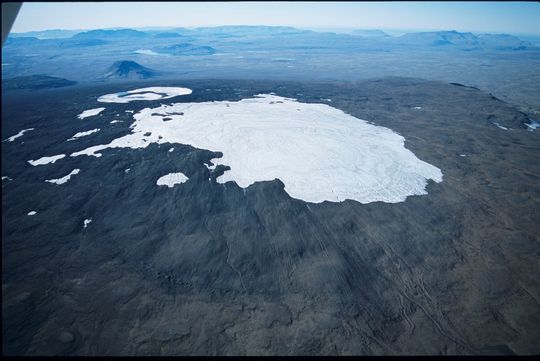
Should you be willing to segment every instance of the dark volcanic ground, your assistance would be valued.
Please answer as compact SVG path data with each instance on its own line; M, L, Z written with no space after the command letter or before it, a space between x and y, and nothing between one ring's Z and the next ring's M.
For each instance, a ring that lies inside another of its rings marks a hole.
M36 91L4 91L2 99L2 140L26 128L37 128L13 142L2 142L2 174L14 180L2 180L2 323L4 355L112 355L187 354L191 355L508 354L540 354L540 186L539 137L525 128L526 117L510 106L476 89L420 80L393 78L350 83L286 83L242 81L187 81L156 84L145 82ZM26 160L80 150L95 144L102 144L129 132L131 114L123 112L167 103L235 99L269 91L306 102L325 102L355 116L399 132L417 157L442 169L444 182L428 184L428 195L409 197L404 203L362 203L352 202L311 204L290 198L279 180L257 183L243 190L234 183L215 183L224 166L212 172L203 165L217 154L183 145L159 146L154 144L145 149L107 149L101 157L67 157L52 164L33 167ZM164 101L105 104L95 101L99 95L150 85L192 87L193 94ZM189 176L188 182L171 188L155 186L158 177L177 170ZM61 186L43 180L62 177L77 167L82 171ZM102 114L82 120L76 118L84 109L106 106ZM96 128L101 132L66 143L74 133ZM86 229L82 227L85 218L93 219ZM494 121L510 130L497 128Z

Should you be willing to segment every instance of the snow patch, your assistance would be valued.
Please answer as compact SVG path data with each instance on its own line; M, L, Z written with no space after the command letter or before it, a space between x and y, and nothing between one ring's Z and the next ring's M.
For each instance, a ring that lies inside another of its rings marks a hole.
M38 213L35 211L31 211L26 215L31 216L32 216L36 214Z
M27 132L35 129L33 128L27 128L29 129L24 129L17 133L17 134L10 137L3 141L13 142L16 139L23 136L25 132Z
M114 120L109 123L112 124L123 122L123 121L118 120Z
M99 97L97 102L114 103L129 103L130 101L141 100L153 100L166 99L178 96L191 94L192 90L187 88L177 87L147 87L118 93L108 94Z
M86 228L87 228L87 227L92 221L92 219L85 219L83 223L83 227L84 226L83 228Z
M75 169L67 175L61 178L57 179L45 180L45 182L53 183L58 184L58 185L63 184L70 180L71 176L78 174L80 171L80 169Z
M81 137L87 136L96 132L100 131L99 127L91 130L83 132L79 132L74 135L69 139L66 141L71 141Z
M65 154L61 154L59 155L52 156L48 157L43 157L36 160L30 160L27 162L34 166L47 164L51 163L55 163L56 161L65 157Z
M132 133L114 140L108 144L96 145L74 153L70 156L86 155L100 156L100 151L110 148L144 148L153 143L174 143L190 145L196 148L223 153L223 157L212 161L215 165L223 164L232 168L216 179L219 184L234 180L240 187L245 188L256 182L279 179L285 184L285 190L291 197L314 203L326 201L339 202L349 199L364 203L379 201L391 203L402 202L409 196L427 194L425 189L429 179L441 183L443 175L440 169L419 159L404 146L405 139L388 128L374 125L345 113L326 104L302 103L294 99L260 93L254 97L236 101L212 101L196 103L179 103L144 109L134 115L135 122L131 125ZM171 121L164 121L163 117L169 117ZM150 136L143 136L150 131Z
M161 56L166 56L169 54L164 54L155 52L149 49L137 49L139 50L135 50L134 53L146 55Z
M503 126L496 122L492 122L494 125L500 129L504 130L508 130L508 128Z
M411 108L415 110L419 110L424 109L420 106L415 106L413 107Z
M2 176L1 179L4 180L12 181L13 179L8 176Z
M540 127L540 122L535 120L529 119L530 123L525 123L525 124L528 128L529 131L533 131Z
M96 108L83 111L82 113L77 116L79 119L83 119L89 117L97 115L106 109L103 107L99 107L101 108Z
M170 153L174 151L174 147L173 147L169 149L168 152Z
M181 184L186 182L189 178L184 175L183 173L179 172L177 173L170 173L163 176L159 178L156 182L157 186L165 185L168 187L172 187L176 184Z

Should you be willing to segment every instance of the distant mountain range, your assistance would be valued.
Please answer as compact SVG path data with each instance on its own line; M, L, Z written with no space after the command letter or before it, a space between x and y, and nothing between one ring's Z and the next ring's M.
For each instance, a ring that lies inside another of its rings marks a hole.
M494 47L500 49L523 50L534 45L531 42L522 40L516 36L505 34L482 34L478 36L478 37L482 45Z
M217 27L202 27L193 29L179 28L172 28L164 30L106 29L77 32L73 30L49 30L37 32L10 34L5 46L17 46L40 45L67 47L99 46L115 41L127 41L131 42L156 40L163 41L170 39L182 38L185 43L161 45L153 51L174 55L209 55L215 53L215 49L207 44L195 45L187 42L208 41L215 39L221 39L225 40L249 36L249 37L275 39L282 37L294 36L296 44L301 45L303 39L320 38L324 34L328 35L333 34L337 39L330 41L329 47L338 44L340 39L346 42L348 38L355 38L359 41L377 41L377 45L420 47L441 47L466 51L481 50L517 51L535 47L531 42L523 40L516 36L505 34L474 34L469 32L447 31L422 32L408 33L401 36L391 36L381 30L373 29L356 29L348 34L318 33L311 30L303 30L292 27L270 26L219 26Z
M405 34L391 40L395 43L416 46L455 46L465 50L474 50L482 48L492 48L498 50L523 50L533 45L529 42L523 41L515 36L504 34L484 34L476 35L472 33L463 33L455 31L441 31L437 32L426 32Z
M83 32L85 30L70 30L54 29L49 30L39 31L33 31L21 33L10 33L9 36L13 38L22 37L34 37L40 39L50 39L69 38L76 34Z
M123 29L119 30L93 30L79 33L74 35L73 38L77 38L81 39L82 38L87 39L91 38L93 39L97 38L104 39L102 38L109 39L138 38L144 38L149 36L148 33L131 29Z
M159 38L176 38L184 36L180 34L175 32L161 32L163 33L158 33L154 35L154 37Z
M396 42L407 44L417 44L434 46L451 45L459 45L474 46L479 45L478 37L471 33L461 33L454 31L442 31L438 32L429 32L411 33L405 34L399 37L395 38Z

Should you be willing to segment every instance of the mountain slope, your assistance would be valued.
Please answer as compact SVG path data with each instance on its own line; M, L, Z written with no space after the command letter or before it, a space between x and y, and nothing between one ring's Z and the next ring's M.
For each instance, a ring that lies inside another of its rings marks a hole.
M73 38L103 38L112 39L135 38L144 38L150 36L147 33L131 29L122 29L118 30L93 30L79 33L73 36Z
M153 77L158 75L158 72L151 69L143 66L133 61L122 60L124 61L118 61L116 62L108 68L104 75L104 78L109 79L127 78L128 79L144 79Z

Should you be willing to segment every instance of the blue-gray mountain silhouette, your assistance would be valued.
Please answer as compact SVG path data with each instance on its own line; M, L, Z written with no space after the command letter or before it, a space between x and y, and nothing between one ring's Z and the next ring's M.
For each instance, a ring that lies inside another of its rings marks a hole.
M104 75L105 78L110 79L118 78L141 79L150 78L158 75L158 72L151 69L143 66L133 61L124 60L122 61L118 61L108 68Z

